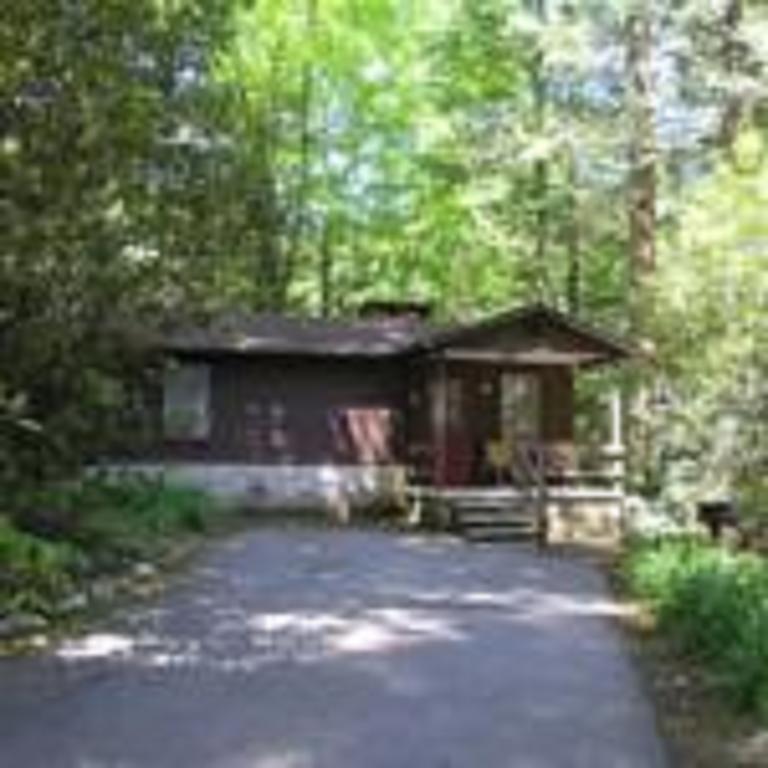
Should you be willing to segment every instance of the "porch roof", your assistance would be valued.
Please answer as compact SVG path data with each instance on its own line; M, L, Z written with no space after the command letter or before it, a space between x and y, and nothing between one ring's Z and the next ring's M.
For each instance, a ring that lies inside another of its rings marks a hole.
M438 359L477 363L510 364L528 366L586 366L618 362L634 355L634 350L626 343L579 320L544 305L532 305L491 316L484 320L439 331L421 344L424 351Z
M161 339L159 345L165 351L184 354L216 355L220 354L250 356L267 355L329 357L350 357L385 358L410 350L426 330L421 323L411 320L399 322L386 322L363 319L347 320L303 317L274 314L251 314L231 313L214 317L206 322L191 324L179 324L169 330Z

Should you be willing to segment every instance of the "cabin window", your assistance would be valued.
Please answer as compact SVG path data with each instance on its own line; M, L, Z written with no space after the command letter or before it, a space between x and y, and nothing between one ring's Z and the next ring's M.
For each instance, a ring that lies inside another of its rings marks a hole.
M524 439L534 440L540 437L540 381L538 376L534 374L511 372L506 372L502 374L501 389L501 419L502 437L505 443L513 443L517 440Z
M395 433L394 415L390 409L377 407L342 408L337 421L341 428L341 446L344 454L353 457L356 463L369 464L385 463L392 460L393 445Z
M355 463L370 464L385 463L392 460L392 448L395 432L394 415L390 409L371 407L336 408L330 412L330 425L336 456Z
M171 440L203 440L208 438L210 430L210 366L206 364L184 362L175 364L165 369L163 395L163 424L164 436Z

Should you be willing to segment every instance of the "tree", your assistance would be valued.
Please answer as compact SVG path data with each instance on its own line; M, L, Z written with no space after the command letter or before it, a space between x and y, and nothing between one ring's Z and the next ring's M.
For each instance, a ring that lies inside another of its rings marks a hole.
M97 453L122 400L124 377L134 358L127 331L144 312L178 304L186 284L194 282L197 226L204 208L203 180L186 137L199 135L195 120L208 51L224 28L216 3L183 2L171 6L150 1L61 3L48 0L9 5L0 21L0 86L2 93L0 160L5 191L0 208L0 396L0 450L4 479L78 465L80 459Z
M343 314L364 300L407 295L432 301L444 317L473 314L537 298L655 341L666 350L686 334L669 325L670 247L690 223L692 195L743 162L743 137L764 129L766 10L747 0L575 4L566 0L204 0L111 2L32 0L11 6L0 21L0 84L3 89L0 155L6 194L1 201L0 281L0 421L4 452L35 468L42 453L78 460L74 445L94 445L125 398L125 368L114 351L127 349L123 329L141 326L144 318L239 309ZM679 269L696 271L698 254L688 251ZM710 339L704 312L696 320L702 338Z
M627 19L627 72L628 114L630 123L629 152L630 167L628 201L630 266L633 286L632 291L643 292L648 279L654 271L656 260L656 189L657 163L653 73L653 31L652 4L647 0L633 0Z

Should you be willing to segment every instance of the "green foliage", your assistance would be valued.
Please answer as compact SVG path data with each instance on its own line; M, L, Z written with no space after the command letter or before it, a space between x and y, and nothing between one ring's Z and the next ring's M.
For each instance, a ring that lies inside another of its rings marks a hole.
M420 297L435 302L441 316L467 315L540 298L624 330L638 320L629 308L647 307L642 330L657 344L657 368L645 378L664 378L676 396L676 407L658 416L632 413L654 437L640 461L657 489L689 468L698 488L736 490L756 510L768 452L768 424L765 249L766 166L764 148L768 12L759 3L638 3L495 0L110 0L10 2L0 18L0 234L0 490L14 493L51 478L72 477L83 463L101 454L143 416L134 385L147 369L145 329L163 317L238 308L342 314L367 298ZM627 14L642 7L652 16L649 58L664 63L649 88L657 117L649 122L659 185L657 210L658 265L647 296L637 297L627 245L633 111L629 97ZM587 393L597 403L602 382Z
M663 242L655 284L655 315L652 326L658 345L657 363L669 395L669 403L652 424L658 465L666 482L686 462L695 469L695 481L688 490L688 497L710 493L726 494L739 498L746 513L768 518L761 490L768 460L768 390L765 385L768 368L768 326L764 320L768 290L768 274L765 269L768 228L764 212L768 196L768 168L763 141L755 131L748 130L734 148L737 158L747 151L741 144L749 145L749 163L721 161L714 172L690 187L680 206L680 226Z
M91 478L78 482L29 491L17 498L13 520L0 517L0 604L2 610L29 609L46 612L54 607L56 600L92 575L121 570L136 560L159 558L182 536L210 530L223 522L226 515L226 509L202 492L153 479L126 476L119 478Z
M199 276L193 256L200 251L199 233L209 222L208 196L194 199L190 191L202 185L205 169L188 135L200 135L208 51L222 28L221 3L211 0L159 3L154 0L58 2L54 0L32 0L7 6L0 19L0 175L4 181L0 213L0 482L5 488L76 469L81 462L97 455L121 426L119 416L130 399L129 382L145 364L143 343L136 333L143 315L176 305Z
M637 543L629 552L624 568L628 583L634 594L649 601L657 613L661 628L678 642L683 650L713 670L739 707L760 713L768 719L768 563L753 555L731 553L696 540L683 538Z
M223 508L207 495L196 490L167 484L161 480L127 475L118 479L107 477L88 478L79 482L49 487L25 494L16 517L24 528L35 534L72 543L87 554L98 565L117 564L124 560L142 556L151 556L156 550L161 551L175 534L185 532L202 532L215 523Z
M0 517L0 613L18 611L45 611L52 602L73 587L75 575L83 559L74 547L65 543L47 541L17 530L6 517Z

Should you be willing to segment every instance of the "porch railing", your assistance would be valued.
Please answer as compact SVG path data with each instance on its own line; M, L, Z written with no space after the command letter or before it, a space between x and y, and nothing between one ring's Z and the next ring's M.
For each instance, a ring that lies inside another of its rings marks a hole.
M471 479L465 484L471 486L511 486L530 490L541 486L602 488L618 491L623 490L625 477L625 452L623 446L615 444L604 445L585 467L576 455L579 449L571 444L546 443L541 441L526 440L517 442L513 445L506 445L499 441L490 441L484 448L482 459L483 466L478 472L476 468ZM411 483L415 485L441 484L434 478L435 466L433 453L426 445L414 446L411 455Z

